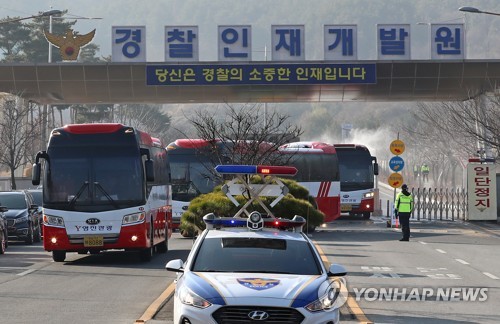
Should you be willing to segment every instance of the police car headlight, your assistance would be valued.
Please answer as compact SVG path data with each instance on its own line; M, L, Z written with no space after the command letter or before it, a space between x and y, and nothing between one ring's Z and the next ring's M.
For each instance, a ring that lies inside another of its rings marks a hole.
M134 214L124 215L122 222L123 225L129 225L133 224L140 223L144 222L145 218L145 213L136 213Z
M184 304L193 306L198 308L202 308L203 309L208 307L212 305L210 303L193 292L188 288L185 286L180 286L178 292L179 300Z
M330 284L325 292L316 300L309 304L305 307L308 311L312 312L325 311L332 309L337 308L336 301L340 294L342 287L342 282L338 280L333 280Z
M370 198L374 197L374 192L367 192L369 193L365 193L363 196L363 198Z
M28 222L28 216L22 216L22 217L15 219L15 223L17 224L24 223Z

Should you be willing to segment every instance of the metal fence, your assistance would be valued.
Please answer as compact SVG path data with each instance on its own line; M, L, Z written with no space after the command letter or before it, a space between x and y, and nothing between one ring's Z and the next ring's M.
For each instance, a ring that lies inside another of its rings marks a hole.
M467 219L467 192L465 188L446 189L440 188L413 188L412 193L414 200L414 209L412 213L412 218L418 220L422 219L433 220L444 220Z
M413 219L419 220L423 219L428 220L467 220L468 218L467 210L468 206L468 200L466 188L449 189L437 188L412 188L411 192L413 196L414 206L411 217ZM390 208L394 206L387 200L387 215L390 215L392 211Z

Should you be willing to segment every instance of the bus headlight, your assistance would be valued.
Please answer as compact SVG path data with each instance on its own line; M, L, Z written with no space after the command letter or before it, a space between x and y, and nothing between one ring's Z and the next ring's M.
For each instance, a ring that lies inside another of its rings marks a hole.
M62 217L47 215L44 214L43 217L43 223L50 226L60 227L64 227L64 221Z
M369 193L365 193L363 196L363 198L373 198L374 196L374 192L367 192Z
M131 214L123 216L122 225L129 225L139 223L141 223L145 221L145 213L134 213L136 214Z

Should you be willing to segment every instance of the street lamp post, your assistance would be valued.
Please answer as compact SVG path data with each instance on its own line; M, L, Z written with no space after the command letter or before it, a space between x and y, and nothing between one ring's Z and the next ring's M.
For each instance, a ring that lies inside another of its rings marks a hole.
M457 9L460 11L472 13L480 13L492 15L500 16L500 13L491 12L479 10L478 8L472 7L464 6Z
M0 23L3 24L13 22L15 22L34 18L50 16L51 17L54 15L62 14L62 11L58 10L50 10L48 11L42 12L41 14L29 16L30 17L24 17L10 20L2 22Z
M492 156L491 147L487 139L490 138L490 133L486 126L478 127L478 121L476 118L476 132L484 138L482 140L478 139L478 150L477 152L480 157L485 157L487 158ZM485 14L491 15L500 16L500 13L485 11L479 9L474 7L464 6L457 9L463 12ZM485 118L486 114L484 113L486 108L484 107L487 103L487 98L488 98L487 94L481 94L479 99L480 111L482 116L478 118Z

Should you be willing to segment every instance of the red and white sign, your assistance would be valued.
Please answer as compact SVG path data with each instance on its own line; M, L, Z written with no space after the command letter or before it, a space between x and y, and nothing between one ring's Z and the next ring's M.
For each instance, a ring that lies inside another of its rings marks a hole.
M468 163L467 170L468 208L468 216L469 220L497 220L496 182L495 164Z

